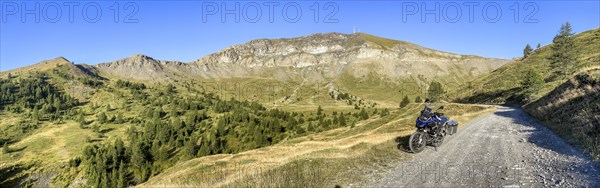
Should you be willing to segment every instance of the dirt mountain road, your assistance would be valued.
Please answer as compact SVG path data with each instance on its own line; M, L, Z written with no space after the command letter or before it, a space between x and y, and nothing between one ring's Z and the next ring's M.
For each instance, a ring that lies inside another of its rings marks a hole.
M428 147L422 152L414 155L410 161L406 161L396 164L392 167L381 172L370 174L367 181L360 187L555 187L600 187L600 172L596 163L586 156L572 147L544 126L536 122L521 109L499 106L496 112L475 119L468 124L459 128L458 133L447 137L442 146L437 148Z

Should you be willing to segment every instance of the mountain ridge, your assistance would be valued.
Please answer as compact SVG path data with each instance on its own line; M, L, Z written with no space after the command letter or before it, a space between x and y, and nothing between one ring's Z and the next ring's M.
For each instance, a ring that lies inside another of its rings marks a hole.
M157 60L146 55L138 54L127 58L93 65L108 75L127 79L140 80L163 81L191 78L204 78L265 77L271 77L276 72L281 71L291 74L289 69L302 69L314 67L333 69L344 69L348 66L358 69L373 63L375 67L381 67L373 71L395 78L406 76L404 69L409 69L414 65L418 65L408 72L415 73L424 66L418 66L422 61L427 66L433 66L443 70L457 65L468 71L473 71L470 76L479 75L496 69L509 60L468 55L463 55L439 51L403 41L388 39L362 33L347 34L337 33L319 33L310 35L292 38L264 39L256 39L243 44L233 45L190 62ZM329 78L338 77L339 73L324 74L323 77ZM354 70L353 75L360 76L365 74L356 74L367 70ZM437 75L437 72L429 72L424 75ZM285 77L284 80L293 78ZM301 71L291 71L296 73Z
M298 69L323 66L336 69L343 69L350 64L362 64L372 62L378 62L383 65L388 64L396 64L395 70L402 67L406 68L417 62L427 62L436 65L443 61L450 63L461 63L469 69L476 67L476 75L488 72L497 68L509 60L482 57L473 55L463 55L435 50L407 42L379 37L364 33L343 34L343 33L332 32L330 33L317 33L300 37L268 39L264 38L252 40L246 43L233 45L190 62L159 60L144 54L135 54L131 56L116 60L82 67L92 67L105 76L136 80L157 81L171 81L184 78L216 78L253 77L259 75L264 77L273 76L269 72L275 69L285 68ZM393 77L403 76L389 71L384 74ZM60 59L70 62L63 57L59 57L52 60L47 60L39 63ZM336 74L331 74L324 77L336 77ZM386 72L383 70L376 70L376 72ZM27 67L36 67L35 64ZM442 65L441 69L447 66Z

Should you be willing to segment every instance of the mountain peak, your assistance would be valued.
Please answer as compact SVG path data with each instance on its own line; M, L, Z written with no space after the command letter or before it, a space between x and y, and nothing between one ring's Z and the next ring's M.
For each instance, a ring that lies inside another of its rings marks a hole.
M49 61L53 61L64 62L62 63L66 62L71 63L71 61L70 61L64 57L62 56L58 56L60 57L57 57L51 60L46 60Z
M132 60L136 61L141 62L152 60L156 60L151 57L144 54L135 54L131 56L130 56L124 59Z
M42 61L35 64L19 68L13 70L5 71L8 72L17 73L17 72L38 71L44 71L52 69L62 65L68 64L72 63L67 59L61 56L55 58Z

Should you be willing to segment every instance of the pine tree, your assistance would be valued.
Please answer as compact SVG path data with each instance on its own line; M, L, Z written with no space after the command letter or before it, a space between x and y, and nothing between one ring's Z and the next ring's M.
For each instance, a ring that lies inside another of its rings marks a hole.
M296 134L300 135L306 133L305 129L301 126L296 126Z
M535 50L536 50L536 51L540 49L541 45L542 44L538 43Z
M123 188L127 187L129 183L128 184L127 173L125 167L125 163L122 161L120 161L119 166L118 173L117 188Z
M524 89L524 96L526 101L530 101L533 99L533 95L539 90L544 83L544 81L542 77L534 68L530 69L526 72L526 76L522 84Z
M527 58L533 51L533 50L529 44L527 44L523 51L523 58Z
M323 110L321 106L319 105L317 110L317 114L315 115L320 116L321 116L323 112Z
M193 137L185 142L183 152L183 159L186 160L193 158L197 152L196 149L196 148Z
M84 129L85 129L85 127L86 123L84 118L83 115L82 111L80 111L77 119L78 120L79 128Z
M342 113L341 112L339 119L338 117L339 126L343 126L342 127L347 125L346 118L344 114Z
M116 116L115 121L115 123L120 124L124 123L124 121L122 113L118 113Z
M389 110L387 108L383 109L385 110L385 114L386 116L390 114Z
M367 112L366 112L364 108L362 108L359 115L360 115L361 120L365 120L369 118L369 116Z
M433 80L430 84L428 91L429 97L430 100L435 102L436 101L437 101L443 96L445 92L441 83L434 81Z
M36 122L40 120L40 118L39 111L37 106L36 105L32 111L32 119Z
M157 161L167 161L169 157L169 150L168 146L164 145L160 146L160 147L158 151L158 156L156 157Z
M102 112L98 115L97 119L98 117L98 121L101 125L102 124L106 123L107 119L107 117L105 113L103 112Z
M399 107L402 108L406 107L410 102L409 98L407 98L409 97L405 95L401 102L400 101Z
M98 133L100 133L100 126L98 124L94 123L92 123L92 127L91 125L92 129L92 131Z
M207 145L208 145L207 143L203 143L200 147L200 149L198 151L197 155L198 157L210 155L210 150Z
M42 97L42 92L40 87L36 87L35 94L36 99L41 99Z
M10 153L11 152L7 142L4 142L3 147L3 151L6 155L6 153Z
M309 121L309 123L307 127L307 130L310 132L314 132L315 130L313 125L312 122Z
M569 22L564 23L561 27L558 34L554 37L553 41L552 50L552 54L550 58L552 65L556 70L555 74L556 78L564 78L573 71L576 60L573 53L573 49L574 43L572 37L573 35L571 26Z
M415 103L422 103L423 101L421 97L419 96L418 95L415 99Z

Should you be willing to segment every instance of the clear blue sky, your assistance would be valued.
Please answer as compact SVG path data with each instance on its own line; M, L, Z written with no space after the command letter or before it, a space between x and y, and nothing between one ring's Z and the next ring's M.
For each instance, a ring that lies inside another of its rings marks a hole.
M600 1L545 1L530 3L526 1L425 1L362 1L293 1L281 2L277 5L262 1L134 1L130 4L125 1L84 1L76 5L72 2L52 1L10 1L0 0L0 71L8 70L36 63L43 60L63 56L76 63L94 64L111 61L140 53L159 59L189 62L232 45L244 43L256 38L288 38L323 32L353 33L353 28L359 31L388 38L407 41L431 48L461 54L473 54L487 57L510 58L520 56L526 43L536 46L539 42L543 45L550 43L561 24L570 21L575 33L600 27ZM224 4L228 10L235 9L235 4L239 2L240 21L235 23L235 15L227 14L225 22L221 20ZM440 17L437 23L434 14L425 14L425 20L421 19L423 13L437 12ZM297 9L302 10L301 17L297 17ZM324 21L330 13L334 13L331 19ZM101 10L102 16L96 16L96 10ZM424 12L422 6L433 11ZM120 15L115 23L115 12ZM497 10L501 10L501 16L497 16ZM318 16L314 13L317 7L319 11ZM40 6L35 10L36 2ZM261 14L257 18L257 9ZM270 15L271 6L274 13ZM130 19L125 18L132 13ZM515 14L518 18L515 23ZM37 23L36 16L40 17Z

